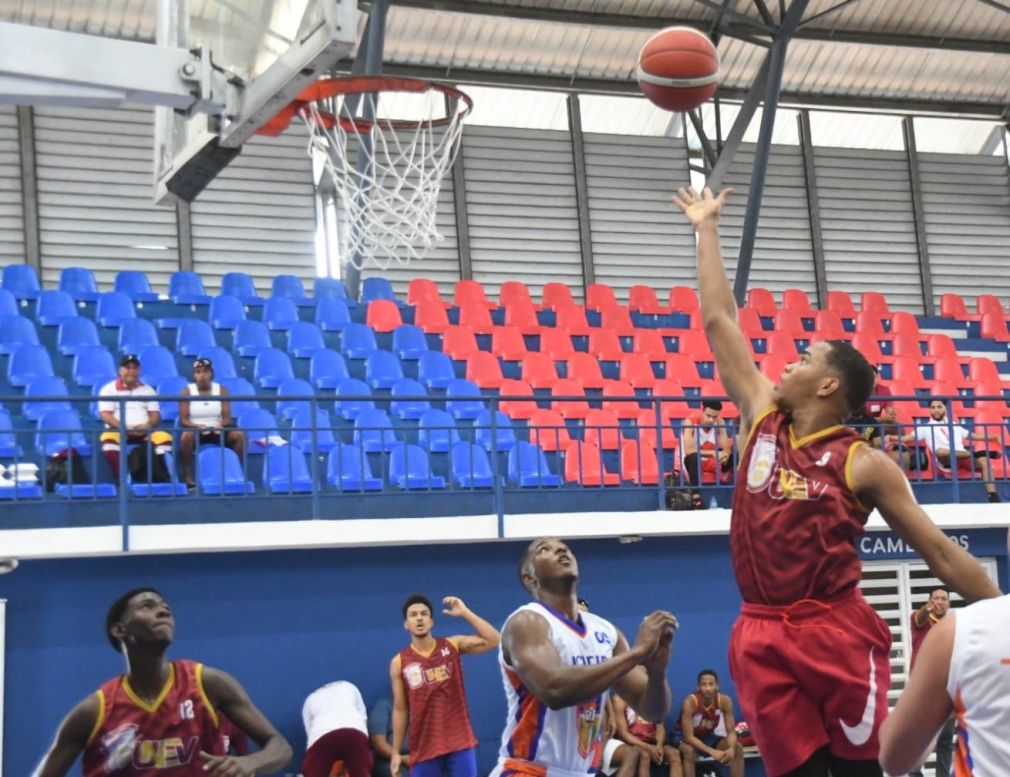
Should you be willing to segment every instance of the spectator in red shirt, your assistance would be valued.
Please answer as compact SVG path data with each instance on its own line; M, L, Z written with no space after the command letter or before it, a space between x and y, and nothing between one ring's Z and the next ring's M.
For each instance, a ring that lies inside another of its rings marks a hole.
M911 618L911 631L912 655L909 670L914 666L926 634L948 614L950 606L949 592L943 587L933 589L928 600L914 612ZM936 760L935 773L936 777L949 777L953 752L953 739L955 727L955 719L952 715L942 727L938 736L935 750ZM921 768L909 773L909 777L922 777Z

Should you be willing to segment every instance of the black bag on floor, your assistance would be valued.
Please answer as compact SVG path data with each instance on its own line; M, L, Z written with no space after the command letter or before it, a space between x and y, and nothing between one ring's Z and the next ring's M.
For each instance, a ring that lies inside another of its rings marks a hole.
M664 480L666 489L665 496L666 505L667 509L676 511L689 510L695 509L693 498L689 490L682 489L682 484L679 472L675 471L666 475Z
M76 484L91 483L84 466L80 454L74 449L70 448L59 452L48 459L46 470L46 492L54 492L56 484Z
M130 451L127 461L127 467L132 480L138 482L162 483L171 481L171 475L168 469L164 454L155 454L151 462L149 480L148 467L148 445L137 445Z

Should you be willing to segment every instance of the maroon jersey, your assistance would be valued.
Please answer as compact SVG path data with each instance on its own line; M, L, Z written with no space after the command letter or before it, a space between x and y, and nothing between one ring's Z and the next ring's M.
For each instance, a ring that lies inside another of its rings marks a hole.
M642 717L634 710L629 706L625 706L625 716L628 727L629 733L638 738L648 743L652 744L656 742L656 735L657 725L648 721Z
M912 649L911 660L909 669L913 668L916 661L918 652L926 635L933 626L941 621L932 614L928 614L924 624L920 626L916 620L914 612L911 621L911 641Z
M700 737L715 733L726 735L725 727L719 728L722 721L722 711L720 707L720 698L717 692L711 706L705 706L702 694L698 690L691 694L695 701L695 708L692 718L693 732L695 736Z
M741 458L740 473L733 500L730 539L734 572L744 602L783 606L804 599L829 600L857 586L861 576L861 566L854 541L862 532L869 512L852 493L848 479L851 458L857 446L865 444L858 433L844 426L831 427L800 439L794 436L789 415L773 407L761 414L755 422Z
M436 637L434 650L425 657L409 645L400 652L400 670L407 696L409 720L408 737L412 764L476 746L477 740L473 733L467 706L460 653L448 639Z
M204 774L200 750L215 755L225 755L224 743L219 727L219 716L209 701L202 684L203 664L179 659L170 664L168 681L156 700L149 705L137 696L125 675L108 680L96 693L99 701L99 717L83 753L83 777L105 777L112 775L127 777L194 777Z

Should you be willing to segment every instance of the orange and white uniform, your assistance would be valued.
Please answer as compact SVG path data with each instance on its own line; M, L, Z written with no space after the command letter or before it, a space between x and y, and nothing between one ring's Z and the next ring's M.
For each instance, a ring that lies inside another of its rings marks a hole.
M955 633L947 685L947 691L953 701L957 726L957 748L954 767L955 777L1005 777L1010 771L1010 738L1006 735L1010 727L1010 630L1006 627L1010 620L1010 594L1001 597L981 601L956 611Z
M608 691L576 705L553 711L525 687L516 673L507 665L500 647L499 659L508 706L507 716L497 765L490 777L510 777L515 774L533 777L582 777L598 772L601 759L601 725ZM543 616L550 627L550 639L566 665L583 665L601 663L612 658L618 630L609 622L591 613L581 613L578 622L573 622L563 614L538 601L523 606L514 612L531 611Z

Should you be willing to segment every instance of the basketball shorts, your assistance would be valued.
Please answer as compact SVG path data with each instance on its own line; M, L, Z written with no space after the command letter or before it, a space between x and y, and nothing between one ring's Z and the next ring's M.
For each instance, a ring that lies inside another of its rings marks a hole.
M613 737L605 743L602 753L600 768L600 772L609 777L617 771L618 766L611 763L614 755L619 748L626 744L622 741Z
M409 773L410 777L477 777L476 747L474 747L449 753L445 755L411 764Z
M832 754L846 760L875 760L878 756L878 730L887 713L887 694L890 683L889 657L891 640L889 629L856 589L829 601L802 600L786 607L744 603L731 633L729 658L742 712L758 745L767 774L774 777L798 768L818 750L828 745Z

